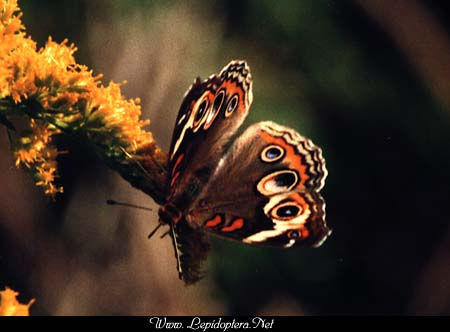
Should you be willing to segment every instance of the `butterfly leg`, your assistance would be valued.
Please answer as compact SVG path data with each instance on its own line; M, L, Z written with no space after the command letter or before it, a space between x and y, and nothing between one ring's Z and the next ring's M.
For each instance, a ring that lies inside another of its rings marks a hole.
M159 224L152 230L148 236L148 239L150 239L158 230L162 225L165 225L161 222L159 222Z
M171 230L169 228L169 230L163 233L160 237L162 239L166 237L167 235L171 234Z
M178 242L177 237L175 230L175 224L171 223L170 222L170 226L171 236L175 252L175 255L177 263L177 269L180 281L181 279L182 281L182 274L181 259L181 255Z
M182 218L182 213L177 207L170 203L167 203L159 209L158 213L160 220L160 224L168 224L170 227L170 233L172 240L175 252L175 256L177 261L177 269L180 279L182 279L181 255L179 241L178 240L177 235L175 228L177 224Z

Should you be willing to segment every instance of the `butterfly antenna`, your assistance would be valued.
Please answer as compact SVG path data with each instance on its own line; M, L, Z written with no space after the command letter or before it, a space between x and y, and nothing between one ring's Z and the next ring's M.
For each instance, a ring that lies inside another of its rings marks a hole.
M177 262L177 268L179 279L182 280L182 275L181 258L181 254L179 248L178 242L177 240L177 236L175 232L175 226L172 222L170 225L170 227L171 235L173 244L175 249L175 255Z
M134 208L139 209L150 211L154 211L150 208L133 204L125 202L121 202L109 199L106 202L106 204L111 205L116 205L130 207Z

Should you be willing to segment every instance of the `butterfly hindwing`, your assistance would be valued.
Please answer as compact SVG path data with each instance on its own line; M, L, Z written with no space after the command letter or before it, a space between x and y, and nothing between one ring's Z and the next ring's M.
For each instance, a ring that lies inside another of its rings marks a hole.
M330 232L325 221L325 204L319 192L323 186L327 172L320 148L316 146L308 139L302 136L292 129L269 122L261 122L250 127L236 140L228 153L221 162L213 177L202 194L196 200L193 208L186 216L188 222L204 227L216 235L228 237L248 243L289 247L293 245L319 246Z

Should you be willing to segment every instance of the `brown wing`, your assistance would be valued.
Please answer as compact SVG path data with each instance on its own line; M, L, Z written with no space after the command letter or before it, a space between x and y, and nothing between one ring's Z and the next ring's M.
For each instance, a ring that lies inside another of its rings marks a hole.
M192 202L199 194L211 177L224 153L224 149L230 138L241 125L248 113L252 100L252 82L249 66L243 61L232 61L217 75L213 75L202 83L198 78L187 93L181 106L174 131L170 152L169 170L170 174L170 194L166 203L177 207L182 213L189 208Z
M228 237L248 243L289 247L293 245L319 246L331 232L325 223L325 203L319 192L324 184L327 173L321 149L292 129L269 122L262 122L249 127L236 141L200 197L195 201L194 206L185 217L190 224L204 227L216 235Z

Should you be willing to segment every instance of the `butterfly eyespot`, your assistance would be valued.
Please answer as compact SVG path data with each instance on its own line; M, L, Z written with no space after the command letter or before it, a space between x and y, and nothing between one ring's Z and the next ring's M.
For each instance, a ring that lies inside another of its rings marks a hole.
M274 179L275 182L278 187L285 187L287 188L292 186L296 184L297 177L295 173L287 172L283 172L283 173L276 175Z
M261 158L264 162L268 162L270 163L275 162L284 157L285 151L284 149L277 145L270 145L263 149L263 150L261 154Z
M208 101L206 98L199 106L195 116L194 122L197 123L202 119L208 106Z
M288 232L287 235L289 239L295 239L293 240L301 238L301 233L297 230L292 230Z
M302 214L302 207L295 202L293 201L286 201L283 203L281 203L276 206L269 212L269 216L275 220L285 221L289 221L294 219L298 217L298 216Z
M217 93L213 103L213 107L210 110L207 116L204 127L205 130L209 128L211 126L220 110L224 99L225 94L224 90L222 90Z
M237 94L235 94L230 100L227 105L226 109L225 114L226 117L230 116L234 111L236 108L237 107L239 98Z
M224 90L222 90L218 92L214 100L213 107L216 111L220 110L224 97L225 93L224 94Z
M287 205L279 208L276 211L277 216L281 218L289 218L297 216L300 211L299 207L295 205Z
M210 104L208 97L208 93L195 105L198 105L195 111L194 115L194 119L192 128L194 133L198 131L202 124L203 124L207 114Z
M262 194L268 196L275 194L289 191L293 189L297 184L299 180L298 174L293 170L282 170L270 174L266 176L259 181L257 185L257 190Z

